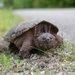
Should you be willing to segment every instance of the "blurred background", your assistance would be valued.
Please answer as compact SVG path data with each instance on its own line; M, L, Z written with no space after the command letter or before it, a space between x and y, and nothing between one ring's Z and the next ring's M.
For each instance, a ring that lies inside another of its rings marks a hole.
M74 34L75 26L75 0L0 0L0 36L4 36L10 29L12 27L18 23L22 21L28 20L32 20L41 19L46 20L52 23L58 27L59 29L59 34L63 34L65 36L70 39L72 38L72 40L75 40L75 36L74 38L75 32Z
M0 5L1 9L4 5L5 8L10 8L10 7L14 9L18 9L27 8L62 8L75 7L75 0L0 0Z

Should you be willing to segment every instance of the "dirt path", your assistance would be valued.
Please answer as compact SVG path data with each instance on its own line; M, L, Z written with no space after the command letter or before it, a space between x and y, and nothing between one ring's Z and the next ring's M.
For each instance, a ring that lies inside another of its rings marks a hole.
M63 34L64 36L70 40L75 41L75 8L71 8L73 9L28 9L14 10L13 12L18 15L22 17L23 18L27 19L28 20L32 20L41 19L46 20L58 26L60 31L59 30L59 34Z

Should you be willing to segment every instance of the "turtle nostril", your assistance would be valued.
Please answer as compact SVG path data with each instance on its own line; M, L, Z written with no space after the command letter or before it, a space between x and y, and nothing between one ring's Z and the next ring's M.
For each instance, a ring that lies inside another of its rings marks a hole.
M52 37L49 38L52 39Z
M45 39L48 41L51 39L48 37Z
M49 41L51 39L46 39Z
M43 37L43 41L44 40L47 38Z

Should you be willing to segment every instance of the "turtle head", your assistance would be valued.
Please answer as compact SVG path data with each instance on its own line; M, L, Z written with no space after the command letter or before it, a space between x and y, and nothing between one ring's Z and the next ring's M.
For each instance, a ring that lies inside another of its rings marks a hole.
M50 44L54 42L55 38L52 34L48 33L44 33L38 36L38 41L45 44Z
M53 43L54 45L55 39L55 38L52 34L48 33L41 33L43 34L39 35L37 39L39 44L37 44L41 47L39 48L44 47L42 48L46 47L48 48L52 47Z

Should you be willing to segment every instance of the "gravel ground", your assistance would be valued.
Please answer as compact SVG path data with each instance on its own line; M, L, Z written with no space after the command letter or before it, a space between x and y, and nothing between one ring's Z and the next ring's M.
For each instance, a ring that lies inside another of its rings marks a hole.
M41 19L46 20L58 26L59 30L60 30L59 33L60 34L64 36L65 38L70 40L75 41L75 8L69 8L67 9L25 9L13 10L13 14L14 13L20 16L25 19L30 20L34 20Z
M21 60L17 59L17 60L14 59L14 61L11 66L9 69L10 70L6 73L8 74L4 74L3 71L4 70L3 67L0 68L1 70L1 75L71 75L75 75L75 59L74 57L74 61L70 61L72 60L69 58L72 54L69 48L65 48L64 51L64 53L61 53L62 50L61 49L57 49L59 50L52 53L53 52L49 52L47 57L46 55L31 54L29 59L24 59L26 60L22 63L24 64L18 65L15 61L18 61L20 63ZM23 70L17 71L21 68L23 68ZM1 67L2 65L0 63L0 65Z
M31 54L29 59L24 59L23 63L20 62L22 61L17 58L16 60L16 56L12 53L10 54L8 50L8 47L6 47L10 44L6 42L5 42L1 36L0 39L0 55L4 53L3 52L9 57L13 57L13 62L10 67L9 67L7 72L5 74L4 71L5 69L3 65L2 60L0 60L0 75L75 75L75 43L71 43L67 41L66 42L66 37L69 40L75 41L74 37L75 33L74 32L75 28L74 24L75 19L74 14L75 16L75 9L25 9L21 10L16 10L12 11L16 14L17 14L26 19L27 17L27 20L43 19L47 20L58 26L60 30L59 33L60 34L62 35L63 34L65 38L64 43L64 47L62 48L58 48L54 49L54 48L48 51L47 50L47 55L44 54L44 55L36 53L32 54L34 53Z
M13 57L13 62L10 67L9 67L7 72L5 74L4 72L5 69L2 62L1 64L2 61L0 59L0 75L75 75L75 43L69 43L68 41L64 41L64 45L63 48L55 48L48 50L46 54L41 54L37 52L35 53L31 53L30 58L26 59L25 58L23 62L20 62L23 60L19 60L16 54L16 57L12 52L10 55L10 51L9 53L8 48L6 47L7 45L8 44L7 42L5 46L6 48L6 49L5 51L3 48L3 52L9 57ZM3 40L2 38L1 42L3 42L3 46L5 44ZM6 60L5 58L4 62Z

